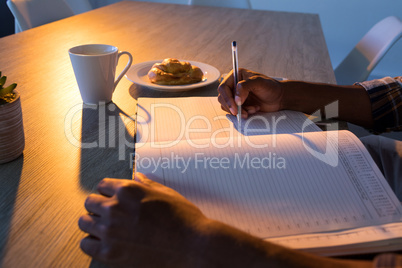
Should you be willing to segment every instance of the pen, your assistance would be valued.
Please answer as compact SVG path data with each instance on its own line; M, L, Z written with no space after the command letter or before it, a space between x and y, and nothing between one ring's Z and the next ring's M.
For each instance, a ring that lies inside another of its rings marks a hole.
M237 45L236 41L233 41L232 44L232 55L233 67L234 85L236 89L235 90L235 95L239 96L239 92L237 90L237 85L239 81L238 76L238 58ZM238 123L240 123L241 115L241 104L236 102L238 111L237 114L237 119ZM236 96L235 99L236 101Z

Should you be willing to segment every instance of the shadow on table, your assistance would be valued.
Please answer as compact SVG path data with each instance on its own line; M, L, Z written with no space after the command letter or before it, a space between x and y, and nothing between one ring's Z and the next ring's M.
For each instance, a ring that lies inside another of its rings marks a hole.
M189 91L176 92L158 91L153 89L133 84L132 85L129 90L130 95L135 99L137 99L140 97L164 98L175 97L184 97L207 96L218 96L217 90L219 83L217 82L205 87L188 90Z
M81 143L80 176L81 185L87 190L94 191L98 183L105 177L131 179L132 174L130 157L134 146L133 137L127 129L132 124L134 130L134 124L133 119L122 111L115 103L112 102L105 105L83 105L82 114Z
M4 256L6 248L10 233L10 226L14 210L15 203L22 172L24 160L24 156L22 155L15 160L11 162L0 165L1 166L0 185L1 192L0 199L0 266L1 268L4 264Z

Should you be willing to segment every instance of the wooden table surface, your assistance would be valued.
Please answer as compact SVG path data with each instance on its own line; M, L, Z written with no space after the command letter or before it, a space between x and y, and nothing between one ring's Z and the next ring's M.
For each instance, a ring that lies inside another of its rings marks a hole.
M172 57L203 62L215 66L222 74L231 70L231 41L236 40L239 46L239 60L240 66L273 76L321 82L335 82L334 76L318 15L164 4L125 1L0 39L0 69L8 78L8 82L16 82L21 96L26 143L23 155L14 161L0 166L0 267L89 267L92 260L80 251L79 242L85 235L79 231L77 224L79 216L85 212L83 204L87 195L94 190L98 182L105 177L131 178L130 159L133 143L136 98L140 96L156 97L216 95L217 83L207 87L182 93L162 93L134 85L124 77L118 85L111 104L98 108L83 106L68 55L68 48L85 43L104 43L114 45L133 54L135 63ZM124 68L125 62L124 58L117 67L118 73Z

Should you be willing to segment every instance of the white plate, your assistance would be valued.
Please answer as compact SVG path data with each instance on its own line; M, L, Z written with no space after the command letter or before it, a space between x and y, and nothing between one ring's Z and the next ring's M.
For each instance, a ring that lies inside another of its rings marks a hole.
M204 63L193 61L187 61L194 65L198 67L202 70L204 75L202 81L197 83L185 85L161 85L155 84L150 82L147 76L148 72L155 63L161 62L164 60L154 60L156 61L151 61L139 63L132 66L130 68L126 74L126 78L132 82L139 85L151 88L156 90L173 92L186 91L192 89L206 86L218 80L220 76L219 70L212 66Z

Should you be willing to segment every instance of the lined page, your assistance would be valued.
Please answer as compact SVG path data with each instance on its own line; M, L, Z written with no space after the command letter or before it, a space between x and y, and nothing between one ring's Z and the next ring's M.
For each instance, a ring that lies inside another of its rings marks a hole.
M262 238L339 230L388 223L401 220L401 206L380 172L358 139L347 131L338 132L312 132L301 134L290 134L255 136L241 136L198 141L202 146L196 147L183 140L174 145L165 147L163 143L140 143L136 145L136 171L147 174L151 178L169 187L175 189L197 205L209 217L227 223Z
M387 252L398 251L401 249L402 237L402 222L397 223L383 224L384 225L366 227L343 231L326 233L319 233L281 237L266 239L268 241L288 247L296 249L301 249L308 252L320 255L328 256L358 254L370 252Z
M251 116L250 118L241 120L241 125L238 125L236 117L222 110L220 104L217 100L217 97L187 97L185 98L139 98L137 109L137 142L149 142L170 141L189 140L196 144L198 139L210 139L214 140L223 137L231 137L239 134L248 136L253 135L268 135L286 133L294 133L316 131L322 131L302 113L294 111L283 111L271 113L261 113Z

